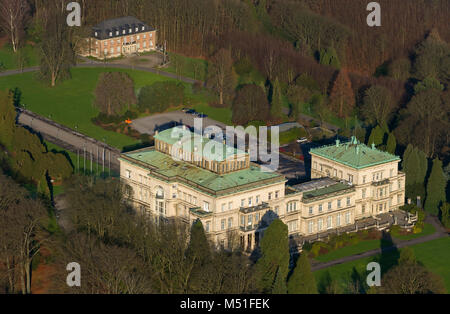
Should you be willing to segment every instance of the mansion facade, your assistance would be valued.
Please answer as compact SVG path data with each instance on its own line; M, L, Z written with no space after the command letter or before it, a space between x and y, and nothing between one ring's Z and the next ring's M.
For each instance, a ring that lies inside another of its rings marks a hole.
M90 37L86 39L87 43L80 54L83 56L88 56L100 59L106 59L152 51L156 49L157 35L157 31L141 21L133 17L123 17L104 21L92 28L92 33Z
M205 153L199 154L213 139L192 133L192 138L200 137L193 145L180 145L181 139L173 136L173 128L155 134L155 146L123 154L119 158L121 180L133 188L131 198L135 207L157 219L179 218L189 224L200 218L208 236L218 245L226 247L238 245L248 250L256 248L263 233L273 219L279 218L287 225L290 236L311 236L325 231L352 225L360 220L391 212L404 205L405 193L405 174L397 170L401 158L360 143L354 138L349 142L330 145L311 150L311 181L293 186L288 185L285 177L275 172L263 172L259 165L250 162L248 154L222 143L224 155L219 157ZM173 158L178 155L186 158Z

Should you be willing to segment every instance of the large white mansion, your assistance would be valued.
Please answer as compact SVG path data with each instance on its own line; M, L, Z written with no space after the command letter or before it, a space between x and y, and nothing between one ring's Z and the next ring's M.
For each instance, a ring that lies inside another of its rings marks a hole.
M337 140L335 144L310 150L312 181L294 186L288 186L285 177L275 172L265 172L256 164L250 162L248 153L223 145L224 153L223 158L215 158L204 154L198 155L199 148L191 145L183 149L178 149L178 154L193 157L191 162L176 160L171 155L173 145L179 143L179 139L172 136L172 129L155 134L155 147L122 154L119 159L121 180L133 188L132 200L137 208L157 218L179 218L187 223L191 223L197 219L201 220L207 233L218 245L229 246L236 244L246 249L251 249L258 245L259 239L271 220L278 216L288 226L289 236L309 236L337 228L354 225L357 221L393 211L404 205L405 193L405 174L398 170L400 158L360 143L354 137L350 142L342 143ZM200 146L206 145L211 139L202 137ZM193 137L200 136L192 133Z

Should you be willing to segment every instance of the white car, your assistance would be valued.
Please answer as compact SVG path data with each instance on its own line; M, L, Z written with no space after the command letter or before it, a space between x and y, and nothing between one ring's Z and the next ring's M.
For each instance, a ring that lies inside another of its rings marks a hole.
M300 144L309 142L309 141L306 137L302 137L302 138L296 140L297 143L301 143Z

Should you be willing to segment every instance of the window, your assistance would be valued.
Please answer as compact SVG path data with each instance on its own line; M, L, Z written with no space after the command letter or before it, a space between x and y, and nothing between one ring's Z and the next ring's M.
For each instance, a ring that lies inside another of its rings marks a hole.
M350 224L350 212L347 212L345 215L345 222L346 224Z
M150 33L150 34L151 39L153 34L151 33Z
M353 175L349 174L348 173L348 178L350 183L353 183Z
M333 176L336 177L337 177L337 171L335 168L333 171Z
M137 40L140 40L140 35L137 35Z
M318 231L321 231L322 229L323 221L324 220L320 219L318 221Z
M233 218L228 218L228 228L232 228L233 224Z
M362 207L362 214L366 213L365 212L365 204L363 204Z
M99 36L98 35L97 31L96 33L95 31L95 37Z
M204 205L203 203L204 207L203 205L204 211L209 212L210 208L209 207L210 204L208 202L204 201Z
M312 233L313 231L313 223L311 220L308 224L308 233Z
M341 221L341 214L338 214L336 218L336 226L339 227L341 223L340 219Z
M210 231L210 221L209 221L207 222L206 223L206 227L205 231L208 232Z
M110 53L113 54L114 52L114 48L110 48Z
M130 27L129 32L130 33L132 33L132 29Z
M259 213L256 213L255 216L255 223L256 225L259 221Z
M293 232L297 230L297 220L292 221L288 222L288 232Z
M343 176L343 172L341 171L339 171L339 176L342 180Z
M279 191L276 191L275 194L275 199L277 199L279 195Z
M379 212L382 212L383 208L383 204L379 204L379 206L378 204Z
M244 207L245 205L245 199L241 199L241 207Z
M224 204L222 204L221 208L222 212L224 212L226 207L226 206L225 202Z
M116 35L119 35L119 31L116 31Z
M365 198L366 196L366 189L363 189L362 192L362 198Z
M137 26L135 29L135 32L139 32L137 31L139 30Z
M144 33L143 38L146 39L146 34L145 35Z
M125 34L126 32L126 30L124 30L123 29L122 34Z
M366 181L366 176L363 176L363 185Z
M317 169L317 162L314 162L314 169L318 170Z
M297 202L292 202L288 203L286 207L286 211L289 212L296 211L297 209Z
M146 30L145 29L145 26L142 26L142 31Z
M248 225L252 225L253 221L253 216L251 213L248 217L248 222L247 223Z
M197 198L195 197L193 197L193 204L196 205L197 203Z
M137 43L137 49L140 49L140 43Z
M401 182L399 179L398 184L398 189L401 189Z
M146 42L144 42L143 45L144 48L146 48ZM222 164L222 166L223 166L223 165Z
M125 174L126 178L131 179L131 171L127 170L126 169Z
M225 227L226 221L227 220L223 219L221 221L221 230L225 230Z
M328 202L328 210L330 211L332 208L332 202Z
M337 207L340 208L341 208L341 199L338 199L337 202Z
M150 41L150 47L154 46L153 45L153 41Z
M233 204L234 203L230 202L228 204L228 210L231 210L233 206Z
M112 37L112 32L109 32L109 37Z
M312 215L313 213L313 208L311 205L309 208L309 215Z
M268 197L269 200L273 199L272 198L272 192L269 192Z
M241 225L244 226L245 224L245 217L243 214L241 217Z
M256 197L256 202L255 200L256 204L259 204L260 200L260 196L258 194Z
M319 213L321 213L323 208L322 204L319 204Z
M253 198L251 197L249 197L248 200L248 205L251 206L252 206L252 202Z
M275 214L277 214L278 216L279 210L279 206L276 206L275 209Z
M346 202L347 206L350 206L351 204L351 198L349 197L347 197Z
M332 228L332 218L333 217L329 216L327 218L327 228L330 229Z

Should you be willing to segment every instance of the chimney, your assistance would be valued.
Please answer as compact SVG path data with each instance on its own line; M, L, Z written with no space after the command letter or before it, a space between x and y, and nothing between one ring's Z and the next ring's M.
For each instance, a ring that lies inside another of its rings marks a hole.
M373 142L371 146L374 151L375 148L375 144Z
M336 147L339 147L340 143L340 141L338 138L336 141Z

